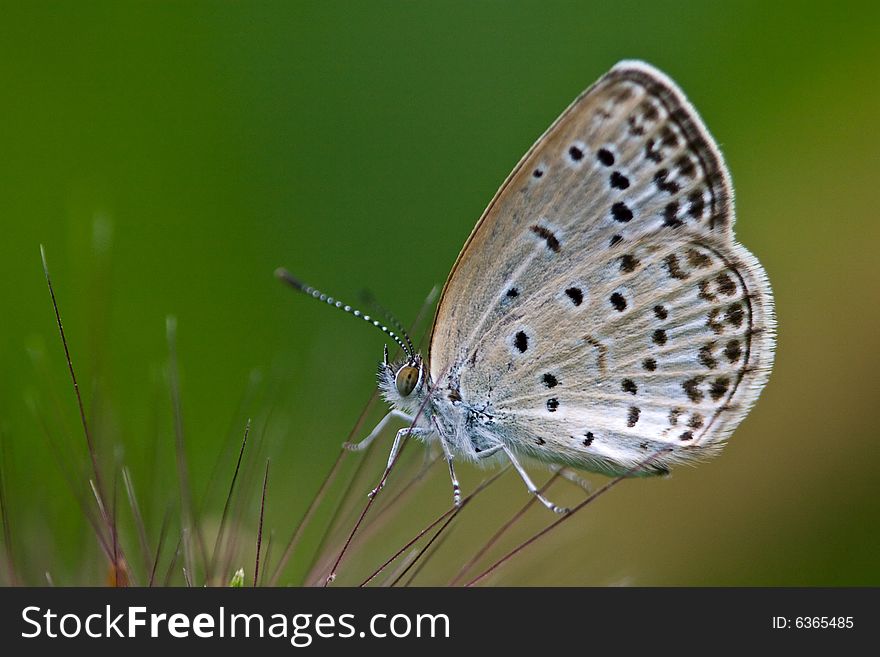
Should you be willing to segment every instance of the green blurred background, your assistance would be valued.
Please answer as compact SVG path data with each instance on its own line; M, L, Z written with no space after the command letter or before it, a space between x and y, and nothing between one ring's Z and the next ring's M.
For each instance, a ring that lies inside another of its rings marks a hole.
M673 76L697 107L725 153L737 189L737 236L767 268L778 308L779 345L775 371L765 392L720 459L660 480L626 482L487 581L500 584L771 585L880 585L880 514L876 377L880 367L880 225L878 221L880 12L875 3L619 2L516 2L4 3L0 15L0 432L13 560L23 582L103 582L107 567L57 460L86 479L87 456L40 263L39 245L44 243L107 483L121 463L130 469L154 545L166 504L178 505L173 424L167 377L166 315L176 315L187 464L209 537L220 512L246 417L254 418L252 449L247 454L248 509L236 529L252 542L263 459L272 458L265 520L280 547L314 495L373 389L383 336L284 289L271 275L279 264L348 301L367 288L409 324L433 285L441 283L478 216L519 157L574 97L621 58L644 58ZM436 554L436 573L450 573L526 496L519 480L505 475ZM448 480L440 467L380 543L352 557L385 556L449 505ZM321 540L320 521L290 562L282 581L299 582ZM357 503L379 472L390 434L351 489ZM122 485L117 496L124 543L137 552ZM470 491L485 475L463 466L463 485ZM549 518L534 508L526 526L542 527ZM409 449L404 467L418 467L420 450ZM447 581L426 571L423 584ZM354 477L355 456L340 476Z

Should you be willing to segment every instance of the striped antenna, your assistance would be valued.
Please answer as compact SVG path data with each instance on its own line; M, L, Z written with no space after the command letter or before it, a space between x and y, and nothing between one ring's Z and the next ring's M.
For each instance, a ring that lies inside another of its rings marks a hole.
M364 290L362 294L363 301L367 306L371 306L376 310L381 313L384 317L392 326L400 331L406 341L411 353L415 353L416 350L402 323L392 314L390 310L381 305L369 290Z
M411 361L415 357L414 349L410 348L412 343L406 332L400 329L406 341L405 343L396 333L380 322L342 302L333 298L310 286L303 283L294 277L285 268L278 268L275 272L276 277L296 290L343 311L368 322L385 333L397 343Z

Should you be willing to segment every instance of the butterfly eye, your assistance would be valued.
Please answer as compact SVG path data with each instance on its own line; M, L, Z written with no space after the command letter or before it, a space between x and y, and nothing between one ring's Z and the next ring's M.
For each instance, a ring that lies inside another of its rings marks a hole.
M398 370L395 378L395 382L398 392L404 397L410 396L415 387L419 378L419 368L412 365L405 365Z

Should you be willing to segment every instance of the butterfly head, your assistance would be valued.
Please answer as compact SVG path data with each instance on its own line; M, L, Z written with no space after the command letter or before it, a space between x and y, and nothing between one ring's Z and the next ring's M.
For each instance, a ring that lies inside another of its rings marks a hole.
M379 387L384 398L395 407L408 412L418 409L424 399L426 392L427 373L425 364L420 354L415 353L400 361L394 362L389 362L387 345L386 345L383 360L379 367Z

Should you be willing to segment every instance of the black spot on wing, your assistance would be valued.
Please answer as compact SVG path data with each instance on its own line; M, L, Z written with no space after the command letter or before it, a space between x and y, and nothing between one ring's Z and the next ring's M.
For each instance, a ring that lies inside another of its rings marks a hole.
M654 176L653 180L658 190L672 194L674 194L680 191L680 185L676 182L669 179L669 170L664 168L657 171Z
M689 248L686 253L686 256L689 266L696 269L708 267L711 263L711 258L704 253L694 248Z
M698 361L705 367L709 369L714 369L718 364L717 360L713 355L713 351L715 347L715 342L710 342L700 347L698 354Z
M728 307L725 313L725 320L731 325L735 327L741 327L744 317L744 313L742 307L738 302Z
M678 218L679 204L677 201L672 201L665 206L663 214L664 218L664 226L675 228L682 226L683 222Z
M726 296L733 296L736 292L736 285L729 275L722 272L716 278L716 282L718 291Z
M679 174L690 179L694 178L696 171L696 167L690 156L685 154L679 157L676 161L676 166L677 164Z
M633 214L629 207L624 202L615 202L611 208L611 215L614 220L621 223L626 223L632 220Z
M742 349L739 341L735 339L728 342L724 350L724 354L725 356L731 364L735 363L742 357Z
M698 298L708 302L712 303L716 301L717 297L709 288L709 282L705 280L699 282L698 288L699 290L698 294Z
M640 408L633 406L628 409L627 426L631 428L635 426L639 419L640 415Z
M609 184L611 188L622 190L629 188L630 184L629 178L617 170L611 173L609 180Z
M705 208L705 204L702 191L700 190L694 190L688 197L689 206L688 209L688 213L692 218L699 219L702 217Z
M703 382L703 376L698 376L686 380L682 383L682 387L690 401L696 404L700 403L704 397L704 393L699 389L699 385Z
M671 254L665 257L663 262L671 278L679 280L684 280L688 278L688 273L683 270L680 265L677 257L675 254Z
M730 379L726 377L718 377L713 381L709 391L713 401L718 401L728 390L730 386Z
M619 262L620 271L624 273L632 273L639 266L640 262L637 258L630 254L626 254L621 256Z
M581 289L576 287L570 287L565 290L565 293L571 301L574 306L580 306L583 301L583 293Z
M647 140L645 147L645 158L655 163L660 163L663 158L661 151L657 148L655 140L652 138Z
M520 353L525 353L528 348L529 339L527 335L524 331L518 331L515 336L514 341L514 345Z
M724 332L724 327L722 323L718 321L718 316L721 311L717 308L712 308L707 315L707 320L706 325L713 330L715 334L719 335Z
M546 227L539 224L537 224L530 227L530 230L535 234L545 240L547 248L557 254L560 250L560 242L554 233Z

